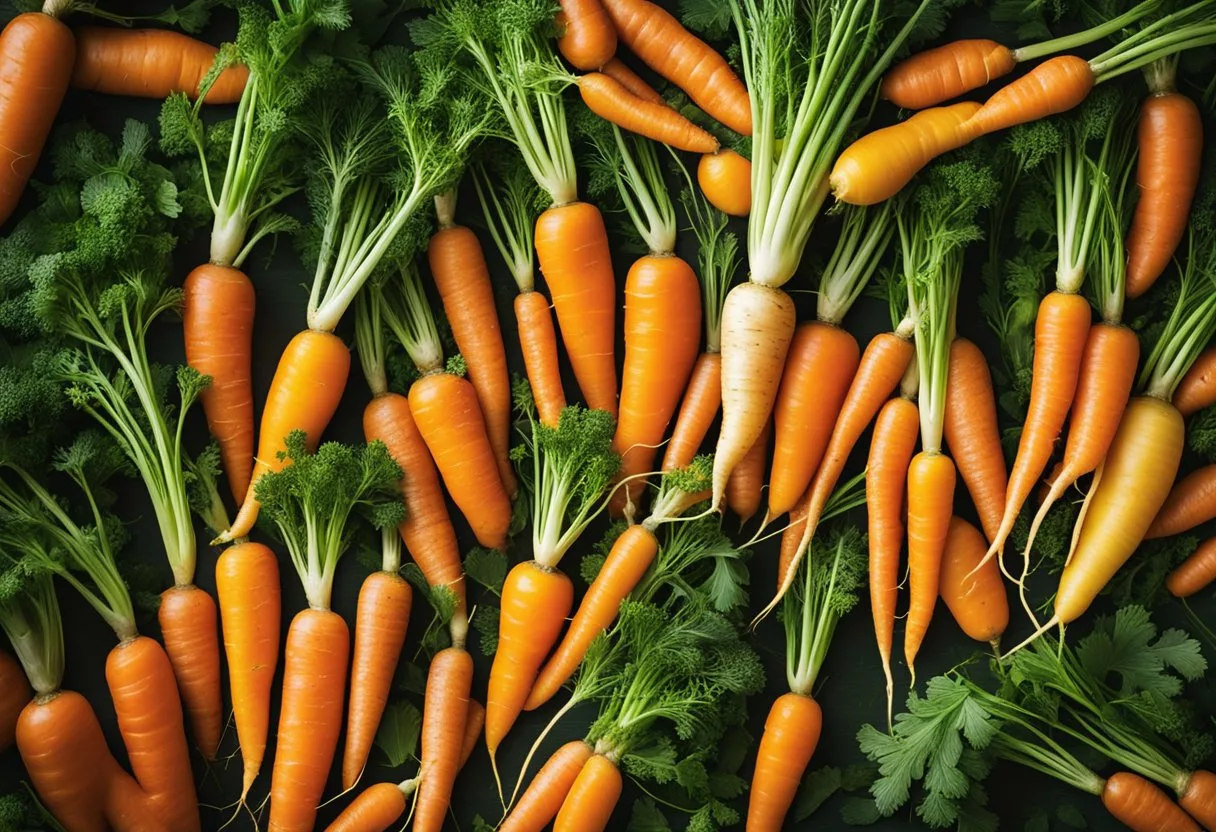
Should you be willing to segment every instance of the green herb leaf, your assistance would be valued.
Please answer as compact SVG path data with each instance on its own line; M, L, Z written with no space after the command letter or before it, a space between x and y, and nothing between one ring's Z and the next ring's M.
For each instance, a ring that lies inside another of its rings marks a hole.
M464 562L464 570L467 576L492 592L496 595L500 595L509 567L507 553L501 550L491 550L481 547L473 547L466 556Z
M792 811L794 822L800 823L809 817L842 787L841 769L830 766L824 766L809 773L804 779L797 793Z
M375 738L375 744L386 756L391 767L396 768L404 764L406 760L414 757L421 728L422 714L411 702L400 700L389 704L385 710Z

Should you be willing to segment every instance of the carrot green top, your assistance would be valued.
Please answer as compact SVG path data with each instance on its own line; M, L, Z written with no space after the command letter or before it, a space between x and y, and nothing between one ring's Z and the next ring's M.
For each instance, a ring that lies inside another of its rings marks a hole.
M682 190L680 196L698 243L698 263L702 294L702 308L705 325L707 353L720 353L721 316L727 293L739 270L740 260L737 235L727 230L729 217L709 204L684 169L688 184Z
M843 217L836 247L820 277L817 293L817 316L818 320L838 326L867 285L885 254L894 232L894 211L888 201L877 207L869 208L846 205L841 210Z
M535 282L533 235L536 217L544 208L544 194L532 178L521 157L514 153L487 154L486 162L472 166L473 179L487 227L521 294L533 291Z
M0 627L8 638L36 695L46 695L59 689L64 671L64 647L61 615L52 580L53 573L41 565L52 557L42 537L7 528L0 530Z
M1096 83L1101 83L1148 66L1164 58L1186 50L1207 46L1216 43L1216 22L1212 0L1197 0L1191 4L1165 14L1159 14L1162 8L1154 9L1140 27L1107 50L1089 61Z
M656 142L637 136L626 137L617 126L585 110L578 120L579 130L596 150L587 190L593 197L608 198L608 204L620 203L638 236L651 254L669 254L674 251L677 231L675 208L666 184Z

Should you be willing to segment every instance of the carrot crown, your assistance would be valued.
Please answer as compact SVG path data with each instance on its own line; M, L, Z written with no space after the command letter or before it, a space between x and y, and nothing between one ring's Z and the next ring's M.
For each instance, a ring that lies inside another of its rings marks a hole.
M543 195L518 155L486 153L485 161L472 165L473 180L487 227L521 294L533 291L535 281L533 235L536 215L543 210Z
M0 533L0 627L7 636L35 693L40 696L59 690L64 670L64 649L61 614L50 571L40 565L53 557L40 537L16 534L9 530ZM31 555L21 556L28 551Z
M215 535L219 535L231 526L227 509L220 495L218 485L222 472L222 457L218 441L213 440L192 460L183 454L183 463L187 473L186 482L190 507Z
M875 209L846 205L842 209L843 218L836 247L820 278L817 296L817 316L820 321L836 325L840 323L867 285L885 254L894 232L894 213L889 200Z
M379 314L402 345L419 373L424 375L444 369L444 352L433 312L427 297L416 265L411 261L403 261L400 268L400 280L387 280L375 286L370 294L377 296L368 303L375 304Z
M637 234L651 254L670 254L674 251L677 228L675 208L666 185L655 142L639 137L625 137L617 126L585 110L578 122L579 129L596 150L587 190L593 197L606 198L612 203L619 201Z
M739 270L740 260L737 235L727 230L729 216L711 206L688 175L687 169L681 166L687 182L679 196L698 242L698 262L702 293L702 308L705 325L707 353L720 353L721 316L726 296Z
M335 569L351 540L350 515L361 512L376 529L395 528L405 517L398 484L403 473L380 440L356 447L329 441L310 454L303 431L295 431L286 438L286 451L279 454L281 460L291 462L280 471L265 474L256 484L256 495L262 505L261 515L272 523L288 550L305 591L311 609L329 610Z

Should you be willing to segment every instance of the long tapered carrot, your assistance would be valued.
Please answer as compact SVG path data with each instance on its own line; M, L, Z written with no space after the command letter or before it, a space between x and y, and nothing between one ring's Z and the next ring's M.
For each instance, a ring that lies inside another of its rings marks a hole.
M514 496L517 486L509 452L511 424L511 394L504 345L487 264L478 239L470 229L453 223L454 198L444 195L436 198L440 228L431 238L427 250L428 262L458 349L467 364L469 379L475 389L502 480L509 496Z
M746 825L747 832L780 832L787 814L818 743L822 728L822 712L818 703L809 696L788 692L775 699L767 717L751 782Z
M235 725L243 762L242 799L246 797L261 768L269 732L271 692L278 660L281 623L281 596L279 571L276 555L261 543L247 542L229 547L217 560L215 574Z
M696 455L721 405L721 357L719 353L701 353L697 359L687 385L677 418L665 452L661 467L664 472L686 467Z
M0 751L5 750L12 745L15 739L17 721L22 711L32 698L33 693L20 663L7 652L0 651Z
M636 95L614 78L604 73L590 72L578 77L577 84L582 100L593 113L623 129L681 150L698 153L712 153L718 150L719 142L713 135L689 120L665 102L658 103Z
M1172 571L1166 580L1166 587L1171 594L1179 598L1189 597L1204 589L1216 580L1216 538L1208 538L1190 556Z
M595 752L584 740L574 740L558 748L540 769L523 794L499 827L500 832L541 832L557 815L571 787L585 764Z
M534 237L540 268L549 288L568 356L588 407L607 411L615 417L617 412L617 381L615 359L615 284L606 229L602 216L596 207L581 201L548 208L536 221Z
M958 625L968 637L980 642L997 644L1009 623L1009 608L1007 595L998 565L993 560L974 572L987 550L987 540L981 532L964 519L954 516L951 520L943 553L939 586L939 593Z
M968 125L982 135L1068 111L1081 103L1088 95L1095 83L1095 75L1088 61L1075 56L1064 55L1055 57L1035 66L1031 71L1005 86L990 97L970 119Z
M683 90L704 111L720 122L741 135L752 135L752 113L747 89L722 56L682 26L674 16L649 0L601 0L617 30L620 41L625 44L653 70Z
M986 359L976 345L967 339L956 338L951 346L944 429L945 440L979 515L984 533L991 541L999 530L1006 498L1007 474L1001 443L991 376Z
M451 646L434 655L428 674L421 735L420 762L421 779L413 826L419 832L439 832L444 825L455 779L461 765L473 672L473 660L463 646Z
M271 787L269 830L311 830L335 753L342 724L342 706L350 647L349 629L342 617L328 610L308 609L297 613L289 628L285 651L281 707Z
M548 300L540 292L530 291L518 294L514 302L517 325L525 367L540 421L548 426L556 426L562 409L567 405L561 381L555 330Z
M309 449L315 449L336 410L349 377L350 351L342 339L329 332L305 330L295 336L284 349L269 390L260 423L258 446L253 472L245 498L231 528L217 539L223 543L247 536L256 521L259 508L253 485L267 472L280 470L288 463L277 455L286 450L285 439L294 430L304 430Z
M187 363L213 380L200 396L210 432L219 442L225 471L233 497L239 503L244 500L254 466L254 424L252 378L252 332L256 300L253 285L242 271L229 267L206 264L193 269L183 284L182 318Z
M660 543L653 531L642 525L632 525L616 539L602 567L581 601L577 612L560 644L538 674L523 708L530 711L547 702L576 671L592 641L615 620L621 603L638 583L657 555Z
M1111 815L1135 832L1200 832L1200 828L1163 790L1147 779L1129 772L1119 772L1107 779L1101 795L1103 805Z
M561 0L557 23L559 33L558 48L564 58L577 68L584 70L596 70L613 60L617 45L617 33L600 0Z
M200 83L211 68L218 51L216 47L173 30L83 26L75 29L76 57L71 79L73 88L112 95L162 99L177 91L196 99L200 91ZM208 104L233 104L239 101L249 78L248 68L237 63L226 68L211 85L203 101Z
M155 810L171 829L186 832L200 829L200 821L177 684L165 650L156 641L140 636L128 640L111 650L106 660L106 677L119 727L135 778L148 796Z
M915 54L892 67L883 78L880 88L881 96L902 108L919 110L954 98L1011 72L1018 62L1014 51L995 41L984 39L960 39Z
M1177 535L1190 530L1216 517L1216 465L1207 465L1192 471L1175 483L1145 536L1146 540Z
M765 425L755 443L733 469L726 483L726 507L738 517L741 523L745 523L756 514L762 503L762 491L764 483L764 471L767 463L769 440L772 429L771 418Z
M952 515L956 470L951 458L939 452L922 451L910 463L907 476L909 595L909 609L905 625L904 655L915 682L914 662L928 628L938 596L941 561Z
M342 786L344 790L353 788L363 772L390 693L393 678L406 637L412 603L412 588L398 573L379 571L371 574L364 580L358 597L351 669L351 681L346 726L346 741L342 763Z
M211 760L215 758L221 736L223 719L220 680L218 617L216 604L211 595L196 586L172 587L161 594L158 617L166 652L174 670L188 723L204 759Z
M1194 362L1177 386L1172 401L1174 405L1184 417L1188 417L1199 411L1216 403L1216 347L1208 347Z
M788 512L806 491L819 467L841 408L859 365L860 353L856 339L841 327L819 321L813 321L799 326L791 343L773 413L774 446L768 493L768 519L774 519Z
M602 832L607 828L623 788L623 777L615 762L602 754L596 753L586 761L570 788L554 822L554 832Z
M614 56L599 68L602 73L611 77L636 97L655 103L666 103L664 98L626 64Z
M97 718L89 702L78 693L61 690L27 702L16 724L15 737L26 773L40 801L64 828L73 832L105 832L108 828L104 813L108 777L117 766L109 752Z

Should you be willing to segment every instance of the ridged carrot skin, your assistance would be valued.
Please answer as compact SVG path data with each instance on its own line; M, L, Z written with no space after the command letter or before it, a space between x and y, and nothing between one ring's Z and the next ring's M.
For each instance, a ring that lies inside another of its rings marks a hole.
M514 303L518 333L526 371L540 421L551 427L556 427L566 403L559 367L556 333L548 300L540 292L530 291L516 296Z
M1103 805L1111 815L1135 832L1200 832L1199 826L1162 790L1146 779L1130 772L1120 772L1107 779L1101 797Z
M904 652L906 662L911 670L932 618L939 592L941 563L953 511L956 470L951 458L939 452L920 451L909 465L907 478L909 606L905 627Z
M1216 827L1216 774L1206 770L1199 769L1192 772L1186 786L1179 795L1178 804L1193 818L1209 831Z
M541 832L557 815L576 778L593 753L593 749L584 740L576 740L567 743L555 751L537 773L519 800L499 827L499 832Z
M1201 543L1196 550L1181 564L1172 571L1166 580L1166 587L1171 594L1179 598L1189 597L1201 591L1216 581L1216 538L1209 538Z
M0 753L11 746L15 740L17 722L20 714L33 697L33 692L19 662L6 652L0 651Z
M741 524L749 521L760 509L762 502L762 492L764 484L764 473L768 459L769 442L772 431L772 420L770 419L753 445L730 473L726 486L726 506L739 520Z
M698 163L697 172L698 183L705 197L715 208L731 216L744 217L749 216L752 202L751 187L751 162L732 149L722 148L716 152L703 155Z
M1172 536L1184 533L1216 517L1216 465L1207 465L1190 472L1175 483L1145 536L1146 540Z
M721 406L721 354L706 352L697 358L687 385L677 418L662 461L662 470L666 472L686 467L697 454Z
M715 137L689 120L665 102L659 103L637 96L614 78L604 73L590 72L578 77L579 94L585 105L595 114L621 128L680 150L698 153L713 153L720 147Z
M171 663L195 743L206 760L214 760L222 733L223 713L220 680L220 658L217 609L215 601L206 591L192 585L172 588L161 594L158 617L166 652Z
M665 99L647 82L627 65L618 58L613 57L599 69L602 73L613 78L636 97L655 103L666 103Z
M766 720L750 788L749 805L746 822L746 832L780 832L819 740L823 721L820 705L809 696L788 691L774 701Z
M620 797L623 787L623 779L620 770L613 761L598 752L588 759L575 779L557 815L553 828L555 832L602 832L607 828Z
M111 95L163 99L176 92L186 93L192 100L197 98L201 81L209 71L218 52L216 47L173 30L83 26L74 29L77 47L71 83L74 88ZM246 66L237 64L226 68L213 83L204 100L208 104L233 104L239 101L250 75Z
M945 440L979 515L986 536L993 540L999 529L1006 499L1007 473L1001 442L991 375L985 357L976 345L967 339L956 338L951 345L946 400L944 427Z
M558 48L564 58L579 70L596 70L613 60L617 45L617 33L600 0L561 0L557 18L558 38Z
M940 594L958 625L968 637L983 643L992 643L1003 634L1009 624L1009 608L1007 595L998 564L992 559L977 569L987 551L988 543L983 534L972 524L954 515L951 520L943 553L939 587Z
M898 107L917 110L933 106L957 97L1011 72L1017 63L1014 53L1008 48L994 41L985 39L961 39L917 53L892 67L883 78L879 93Z
M1193 363L1178 385L1171 401L1184 417L1188 417L1199 411L1216 403L1216 347L1208 347Z
M399 786L393 783L378 783L366 789L326 828L326 832L384 832L399 820L408 807L408 798Z
M412 828L418 832L440 832L446 819L454 782L463 763L462 756L465 737L465 724L469 711L469 696L474 672L472 656L462 647L452 646L437 653L432 660L427 683L420 740L420 764L421 780Z
M535 227L534 243L542 273L549 288L567 354L588 407L607 411L615 417L617 413L617 380L615 358L615 321L616 289L606 228L599 209L587 203L576 202L549 208L538 217Z
M1031 71L1008 84L991 96L969 121L967 127L975 130L977 135L984 135L1068 111L1079 105L1088 95L1095 83L1095 76L1088 62L1076 56L1062 55L1047 60L1035 66Z
M29 702L21 713L15 728L15 739L28 777L41 802L63 827L71 832L106 832L108 826L103 813L109 776L117 767L109 751L98 720L89 702L78 693L61 690Z

